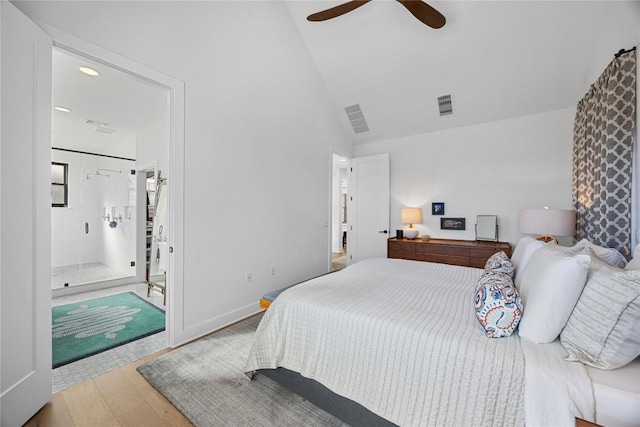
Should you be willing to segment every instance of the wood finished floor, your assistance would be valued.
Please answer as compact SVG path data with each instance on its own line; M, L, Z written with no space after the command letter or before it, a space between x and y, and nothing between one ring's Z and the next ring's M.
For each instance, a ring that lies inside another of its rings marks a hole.
M137 367L172 350L166 349L54 394L49 402L24 425L28 427L43 426L52 427L117 427L193 426L189 420L143 378L137 371ZM344 256L346 252L333 254L333 258Z
M146 381L137 371L137 367L169 351L168 349L156 353L90 380L86 381L54 394L51 400L24 425L28 427L39 426L63 427L88 426L95 427L120 426L124 427L192 426L188 419Z

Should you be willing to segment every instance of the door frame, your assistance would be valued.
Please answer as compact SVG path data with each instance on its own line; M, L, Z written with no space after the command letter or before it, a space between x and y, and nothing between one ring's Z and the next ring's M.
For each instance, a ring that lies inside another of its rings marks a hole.
M389 236L390 214L389 210L390 204L390 158L389 153L382 153L378 154L351 158L348 177L349 182L348 193L348 209L350 213L348 224L348 234L351 232L350 242L347 246L347 266L364 259L360 250L360 238L363 226L358 221L361 217L360 209L361 211L362 204L360 188L370 186L369 181L363 181L359 174L359 166L369 163L383 161L386 165L386 184L382 191L384 192L383 197L386 201L385 208L387 212L384 220L384 224L379 224L375 230L367 230L372 233L381 233L384 241L379 247L375 246L380 250L380 254L375 256L386 257L387 247L387 240Z
M154 161L143 164L136 165L137 184L136 193L136 200L137 204L136 209L137 226L136 235L136 283L142 282L147 280L146 271L146 244L147 232L146 228L147 224L146 209L146 173L152 170L155 177L158 169L158 162ZM144 180L140 179L143 173L145 175Z
M169 179L167 183L169 193L168 206L169 239L170 255L167 268L167 281L173 285L167 288L167 305L166 309L168 346L174 347L178 343L184 341L183 307L184 283L184 181L185 169L184 165L185 149L185 83L179 80L111 51L46 24L38 23L53 39L53 46L88 58L131 75L168 90L169 130Z
M327 248L328 248L327 269L328 273L332 271L332 241L333 227L332 223L333 207L333 155L335 154L346 158L349 163L350 163L352 157L352 153L337 147L330 146L329 159L329 195L328 193L329 200L328 221ZM347 242L348 240L348 232L347 230Z

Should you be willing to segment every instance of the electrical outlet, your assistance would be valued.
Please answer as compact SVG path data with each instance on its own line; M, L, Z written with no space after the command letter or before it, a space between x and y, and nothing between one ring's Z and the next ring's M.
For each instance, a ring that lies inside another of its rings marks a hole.
M271 276L275 276L276 272L275 266L271 266L270 269L270 274Z
M246 275L246 283L248 283L252 282L252 274L251 272L247 272Z

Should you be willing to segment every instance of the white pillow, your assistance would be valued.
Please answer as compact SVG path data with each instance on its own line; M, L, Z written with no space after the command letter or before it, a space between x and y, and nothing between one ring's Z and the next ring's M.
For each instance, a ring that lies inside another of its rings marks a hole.
M625 270L640 270L640 244L638 244L635 248L633 252L633 258L629 261L625 267Z
M516 288L519 288L521 278L532 254L538 249L546 245L543 241L539 241L529 236L525 236L520 239L516 246L511 258L515 271L514 281Z
M623 255L618 251L616 249L599 246L594 244L586 239L582 239L582 240L576 243L576 246L584 245L594 251L598 258L610 265L619 267L624 268L627 263L627 261Z
M619 269L593 259L585 287L561 335L561 342L570 354L565 360L576 361L601 369L615 369L625 365L640 355L640 270L631 271Z
M584 287L590 262L590 256L583 254L568 256L545 247L535 251L529 261L518 288L523 303L523 315L519 325L519 335L524 339L538 343L551 343L558 337L565 326Z
M552 241L547 243L547 247L555 251L558 251L562 253L567 256L572 256L580 254L586 254L590 256L596 256L594 252L585 244L583 243L572 246L561 246L556 242Z

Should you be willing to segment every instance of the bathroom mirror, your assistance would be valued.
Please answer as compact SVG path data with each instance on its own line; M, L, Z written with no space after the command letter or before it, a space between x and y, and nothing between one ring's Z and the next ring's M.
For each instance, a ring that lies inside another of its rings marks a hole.
M483 241L498 241L498 236L497 215L478 215L476 222L476 240Z

